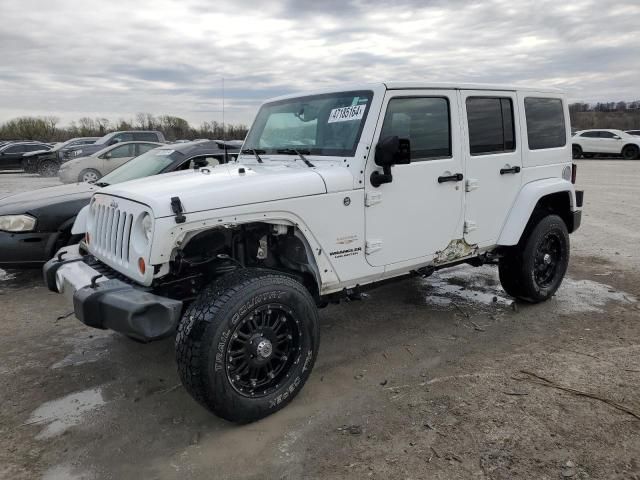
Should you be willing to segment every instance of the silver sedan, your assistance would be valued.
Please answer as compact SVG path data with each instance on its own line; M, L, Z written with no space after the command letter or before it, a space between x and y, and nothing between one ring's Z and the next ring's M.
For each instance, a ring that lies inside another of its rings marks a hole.
M114 144L85 157L77 158L63 163L59 170L59 178L64 183L87 182L94 182L135 157L164 144L154 142L132 141Z

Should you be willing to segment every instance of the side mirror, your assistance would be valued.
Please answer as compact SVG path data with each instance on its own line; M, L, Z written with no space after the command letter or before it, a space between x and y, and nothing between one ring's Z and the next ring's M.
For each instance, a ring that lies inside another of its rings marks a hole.
M376 171L372 173L370 179L371 183L375 188L385 183L389 183L392 181L391 166L401 164L410 164L410 140L396 136L392 136L383 138L376 146L375 153L375 161L376 165L383 167L383 173Z
M620 136L616 135L615 134L613 138L617 140L620 140L621 138Z

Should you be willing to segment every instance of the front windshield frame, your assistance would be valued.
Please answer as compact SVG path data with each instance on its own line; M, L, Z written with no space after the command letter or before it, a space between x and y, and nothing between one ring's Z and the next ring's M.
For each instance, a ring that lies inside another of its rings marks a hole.
M263 104L258 112L244 143L243 150L256 150L267 155L283 154L277 150L297 149L307 155L316 156L354 156L368 117L369 112L374 98L374 92L370 90L349 90L345 91L337 91L319 94L287 98ZM315 147L311 145L290 144L268 147L259 144L270 116L266 112L274 107L290 104L297 104L334 97L346 97L344 96L367 98L365 109L359 124L357 132L353 139L353 143L350 148L333 148Z
M186 159L186 155L176 150L160 147L148 151L130 160L103 177L99 181L100 183L113 184L144 178L162 173L171 165L175 162ZM137 164L153 161L153 157L157 158L166 159L166 161L160 163L161 168L151 171L147 170L141 170L145 173L139 174L140 170L136 170ZM128 171L136 172L136 174L127 178L120 178ZM170 152L166 154L160 152Z

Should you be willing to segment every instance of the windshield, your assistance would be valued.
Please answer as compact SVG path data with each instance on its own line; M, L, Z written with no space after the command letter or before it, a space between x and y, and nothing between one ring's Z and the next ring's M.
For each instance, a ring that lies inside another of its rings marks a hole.
M371 91L351 91L295 98L269 103L262 106L247 137L244 145L244 149L254 149L267 154L279 153L278 150L295 149L311 155L338 156L352 156L355 152L368 112L373 94Z
M172 149L158 148L149 151L131 160L100 179L99 183L114 184L154 175L161 173L163 170L173 162L182 158L185 155Z

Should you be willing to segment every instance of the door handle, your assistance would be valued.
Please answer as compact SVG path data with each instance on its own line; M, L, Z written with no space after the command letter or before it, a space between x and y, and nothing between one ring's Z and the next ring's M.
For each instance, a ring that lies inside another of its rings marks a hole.
M463 174L461 173L451 174L453 175L443 176L439 176L438 179L438 183L451 182L458 182L463 180Z
M520 172L521 170L522 169L518 166L514 166L514 167L500 169L500 173L501 175L508 174L515 174Z

